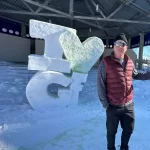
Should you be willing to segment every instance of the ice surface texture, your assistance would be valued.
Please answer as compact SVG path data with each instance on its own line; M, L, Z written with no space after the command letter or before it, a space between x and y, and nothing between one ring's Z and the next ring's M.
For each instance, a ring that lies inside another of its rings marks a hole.
M43 21L33 20L31 18L30 23L30 36L36 38L42 38L48 35L63 31L67 31L66 30L70 31L75 34L76 34L76 30L74 29L62 26L50 23L42 22Z
M60 42L62 47L64 51L64 53L66 57L69 61L71 63L71 67L74 72L87 73L97 61L102 54L104 50L104 46L102 41L100 38L94 37L89 38L85 41L82 44L80 41L78 37L70 32L66 31L60 35Z

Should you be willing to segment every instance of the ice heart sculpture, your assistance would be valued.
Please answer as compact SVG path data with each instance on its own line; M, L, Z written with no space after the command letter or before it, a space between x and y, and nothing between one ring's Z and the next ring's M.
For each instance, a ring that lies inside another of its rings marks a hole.
M92 67L97 61L102 54L104 50L104 45L101 39L97 37L93 37L89 38L82 43L80 41L77 35L74 34L68 31L65 32L60 35L60 36L59 40L62 47L64 51L64 53L66 57L69 61L71 63L71 67L74 73L75 72L84 73L88 73L89 71Z

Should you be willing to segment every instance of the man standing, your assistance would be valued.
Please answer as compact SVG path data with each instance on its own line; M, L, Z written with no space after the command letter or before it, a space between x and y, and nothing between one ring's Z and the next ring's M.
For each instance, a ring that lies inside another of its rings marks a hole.
M150 79L150 73L148 72L144 74L138 73L136 69L134 68L134 64L129 56L125 54L127 50L128 46L128 42L126 38L124 33L119 33L114 40L114 46L113 51L110 56L105 57L101 62L98 69L97 84L98 88L98 92L99 98L103 106L106 110L106 117L107 139L107 149L110 150L116 150L115 145L115 135L116 135L119 122L120 122L122 130L121 143L121 145L120 150L129 150L129 148L128 144L132 133L134 128L134 112L133 93L132 78L136 79L145 80Z

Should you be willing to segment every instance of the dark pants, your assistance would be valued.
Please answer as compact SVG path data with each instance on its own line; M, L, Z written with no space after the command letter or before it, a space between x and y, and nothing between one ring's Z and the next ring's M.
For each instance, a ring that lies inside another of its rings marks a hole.
M110 105L106 111L107 117L106 123L107 131L107 146L108 150L116 150L115 147L115 135L116 135L119 122L120 122L121 126L122 130L123 128L121 139L121 144L122 150L124 147L124 150L128 150L128 144L129 140L134 128L134 103L132 103L127 106L121 107L119 107Z

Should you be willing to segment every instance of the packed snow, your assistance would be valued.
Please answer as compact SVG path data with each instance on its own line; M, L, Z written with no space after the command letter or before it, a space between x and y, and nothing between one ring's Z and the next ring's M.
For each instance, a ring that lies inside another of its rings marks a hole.
M87 81L85 84L82 92L80 92L79 103L77 108L71 109L68 107L60 110L56 109L52 109L48 111L36 111L32 109L27 100L25 93L27 84L32 76L35 72L27 70L27 65L23 64L17 64L5 62L1 62L0 65L0 150L106 150L106 128L105 124L106 118L106 113L99 100L97 93L96 77L97 75L97 68L92 68L89 73ZM130 150L150 150L150 133L149 135L150 127L149 123L150 117L150 94L149 89L150 85L150 81L133 81L134 89L135 117L135 129L130 141ZM120 141L121 129L119 126L118 131L116 138L116 146L119 150Z

